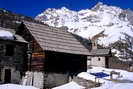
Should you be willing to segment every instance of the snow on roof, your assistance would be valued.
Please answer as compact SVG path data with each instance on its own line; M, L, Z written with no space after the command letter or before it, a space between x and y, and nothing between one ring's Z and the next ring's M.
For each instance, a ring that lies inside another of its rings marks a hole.
M64 85L53 88L51 89L85 89L85 87L79 85L75 82L72 81L72 82L65 84Z
M14 36L11 32L2 30L0 32L0 38L7 39L14 40Z
M4 85L0 85L0 89L39 89L32 86L25 86L13 84L2 84Z

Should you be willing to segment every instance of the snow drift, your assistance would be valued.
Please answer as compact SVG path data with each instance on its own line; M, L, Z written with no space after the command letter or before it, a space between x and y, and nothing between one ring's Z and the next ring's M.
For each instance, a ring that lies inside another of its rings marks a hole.
M85 87L79 85L75 82L73 80L72 82L65 84L51 89L85 89Z
M32 86L25 86L13 84L2 84L4 85L0 85L0 89L38 89L40 88L36 88Z

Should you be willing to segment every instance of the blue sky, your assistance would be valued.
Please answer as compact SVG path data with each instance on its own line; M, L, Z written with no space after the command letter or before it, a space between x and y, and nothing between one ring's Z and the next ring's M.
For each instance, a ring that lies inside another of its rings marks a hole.
M47 9L48 8L60 8L64 6L68 8L69 9L78 11L78 10L90 8L94 6L98 1L99 3L99 1L104 3L104 4L117 6L122 8L124 9L131 8L129 9L133 10L133 0L0 0L0 8L4 8L11 11L15 13L21 14L27 16L29 16L33 18L38 14Z

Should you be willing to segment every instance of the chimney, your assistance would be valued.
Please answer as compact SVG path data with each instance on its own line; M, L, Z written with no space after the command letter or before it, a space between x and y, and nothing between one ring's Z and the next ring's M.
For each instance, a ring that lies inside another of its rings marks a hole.
M97 49L97 40L93 40L92 43L92 49Z

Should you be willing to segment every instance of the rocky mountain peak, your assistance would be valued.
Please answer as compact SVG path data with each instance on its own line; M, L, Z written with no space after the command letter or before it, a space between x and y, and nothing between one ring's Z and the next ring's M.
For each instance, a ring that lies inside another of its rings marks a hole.
M114 6L109 6L100 2L95 5L95 6L90 9L84 9L79 11L75 11L67 9L66 7L62 7L61 9L48 9L46 10L42 13L38 15L37 15L35 19L40 21L51 26L57 27L61 27L64 26L68 27L68 31L81 36L84 38L90 38L90 39L97 34L103 31L104 31L104 33L108 35L107 37L99 38L98 41L101 44L109 45L111 43L117 41L121 36L122 38L122 32L126 32L130 33L130 31L133 27L132 22L133 24L133 18L132 20L133 14L133 12L129 10L124 10L118 7Z
M62 7L61 10L68 11L69 11L69 9L65 7Z
M92 10L98 10L101 6L105 5L101 2L98 2L93 8L92 6Z

